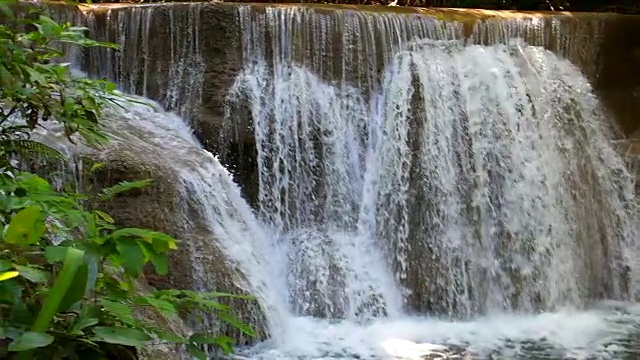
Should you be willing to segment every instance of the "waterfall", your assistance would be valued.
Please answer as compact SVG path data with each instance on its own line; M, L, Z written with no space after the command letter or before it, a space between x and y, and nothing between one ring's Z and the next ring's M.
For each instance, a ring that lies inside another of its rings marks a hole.
M242 9L245 67L230 92L229 123L233 123L234 108L250 107L258 153L260 180L259 202L262 218L283 233L310 228L338 239L290 241L293 263L314 259L325 273L336 266L370 282L365 287L389 294L374 294L385 302L397 291L380 271L372 279L371 263L387 258L375 267L388 268L402 288L407 306L419 310L466 317L484 312L551 310L566 306L583 306L587 300L596 298L629 299L635 292L633 276L636 230L634 181L610 143L612 135L606 116L582 74L568 61L543 48L513 38L490 45L470 45L460 38L460 27L428 18L409 19L390 15L319 15L310 11L270 8L256 16L247 8ZM342 34L341 48L346 52L356 48L333 74L324 72L323 47L334 31ZM326 301L337 284L310 277L292 279L292 283L307 282ZM349 267L355 257L363 261L361 270ZM339 269L331 280L345 283ZM295 292L293 301L308 301ZM386 55L376 64L377 53ZM346 300L337 298L329 307Z
M205 66L201 51L201 39L200 28L202 3L186 4L184 11L175 11L153 4L124 9L110 9L103 12L88 12L86 16L87 25L95 38L120 45L125 51L112 51L108 49L96 49L90 52L83 61L83 68L90 70L91 76L109 79L117 83L123 91L157 99L165 109L176 112L187 119L193 118L200 104L201 98L202 82ZM161 34L150 33L152 21L163 21L164 27ZM98 24L99 17L104 17L104 26Z
M244 321L255 324L260 334L261 308L268 314L266 325L268 329L276 329L283 326L280 312L286 307L282 305L277 277L269 263L278 259L273 254L269 227L262 225L256 218L253 211L242 197L231 175L210 152L203 149L186 121L173 113L165 112L160 105L149 99L129 95L117 100L118 105L105 109L104 131L109 138L108 144L95 148L84 146L78 138L75 144L66 141L63 127L52 124L35 131L37 138L66 154L73 169L66 168L67 173L86 164L84 159L107 164L105 174L96 175L103 180L111 173L121 171L118 166L124 166L124 171L134 174L151 174L151 180L160 185L153 202L143 198L128 199L116 206L113 215L116 219L123 218L127 221L137 216L129 213L136 208L131 202L141 203L142 217L152 216L142 221L155 228L169 222L169 228L182 242L178 247L186 252L186 261L178 262L172 257L172 272L189 274L190 279L177 279L190 282L177 285L181 287L187 286L198 291L247 291L261 300L258 309L250 302L234 302ZM206 317L193 324L195 328L205 331L221 328L215 319ZM170 209L169 218L164 217L162 208ZM253 270L238 272L236 268Z
M542 44L526 40L544 32L541 21L505 22L497 32L488 31L496 24L479 23L468 38L461 23L445 22L426 17L358 12L324 13L302 8L270 7L258 11L246 6L239 9L243 40L243 68L229 92L226 123L230 130L249 116L254 131L259 179L259 218L274 228L287 253L289 306L293 315L345 320L342 326L323 334L361 356L381 357L354 347L356 330L365 344L412 312L464 319L485 315L495 319L510 314L581 310L597 299L635 300L637 281L637 209L633 178L612 145L615 130L584 75L571 62L548 49L572 51L558 44ZM567 339L555 333L551 346L568 357L574 347L592 346L562 343ZM608 326L590 312L572 316L594 322L594 335ZM417 335L438 323L416 325L406 336L432 339L443 335ZM543 317L518 320L541 331L542 322L560 320ZM295 339L305 345L285 347L291 355L318 341ZM406 349L408 345L381 341L382 347ZM435 350L422 345L410 359ZM516 328L494 336L519 337ZM450 324L451 338L462 338Z
M293 6L178 4L95 8L84 13L90 30L101 40L119 42L123 51L90 50L78 62L92 76L109 77L123 90L159 101L152 108L133 104L112 115L108 130L114 136L113 152L122 152L161 168L171 180L179 205L171 210L181 221L192 267L190 286L198 290L219 289L220 277L227 287L257 295L260 309L251 309L247 321L266 323L268 340L238 350L234 357L253 359L418 359L437 356L570 359L585 358L621 358L633 350L640 310L637 305L639 273L636 262L638 227L635 181L612 143L618 132L590 85L596 66L575 67L598 58L599 21L536 17L502 20L475 19L474 23L446 21L420 15ZM253 169L235 179L206 148L218 153L231 170L245 160ZM224 153L239 138L250 145L247 160Z

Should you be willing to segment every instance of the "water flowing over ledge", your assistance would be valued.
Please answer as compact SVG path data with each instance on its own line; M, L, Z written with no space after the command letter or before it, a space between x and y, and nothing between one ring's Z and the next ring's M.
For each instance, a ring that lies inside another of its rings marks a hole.
M194 168L193 181L185 185L200 197L197 207L216 231L213 241L243 274L250 291L259 295L271 333L270 341L242 352L251 359L330 358L419 358L431 352L455 350L485 356L493 352L508 357L543 352L548 359L599 355L618 359L628 349L620 345L634 336L638 309L623 302L637 299L637 206L633 179L611 141L620 135L593 86L605 75L599 65L611 25L607 16L540 16L536 14L496 17L471 13L472 22L445 21L441 16L323 7L181 4L120 7L92 7L84 14L94 35L123 44L123 52L91 51L76 59L90 74L113 78L127 91L152 97L193 125L200 141L227 163L258 213L255 218L222 169ZM447 349L427 344L445 344ZM215 184L195 188L193 184Z
M427 18L399 19L393 14L362 15L358 13L335 16L288 8L268 8L263 12L242 8L244 68L230 92L227 123L233 126L244 109L249 109L255 134L260 175L259 202L262 217L283 233L320 226L324 240L308 236L291 250L297 257L310 251L315 254L290 260L309 266L310 257L322 261L314 272L328 271L326 280L302 291L322 293L332 316L343 303L356 318L360 307L371 307L374 313L394 308L383 304L393 301L384 274L375 274L368 266L384 257L404 291L408 307L423 312L466 316L487 311L552 309L603 296L626 300L634 291L625 280L634 261L636 225L633 180L611 146L607 120L583 75L573 65L545 49L515 40L541 24L523 22L513 32L508 22L494 45L471 45L463 39L460 25ZM337 285L349 300L327 298ZM342 49L340 63L335 60L334 42ZM350 274L359 287L349 296ZM603 211L612 215L610 223L597 214ZM356 257L364 268L352 268ZM292 299L304 298L304 294L294 293ZM353 249L351 254L339 254L346 248ZM344 233L353 243L344 243ZM594 225L593 217L604 221Z

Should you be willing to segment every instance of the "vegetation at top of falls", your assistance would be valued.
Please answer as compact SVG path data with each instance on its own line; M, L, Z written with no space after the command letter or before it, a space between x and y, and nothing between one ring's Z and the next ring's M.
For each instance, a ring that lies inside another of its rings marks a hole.
M32 132L46 121L62 124L69 142L75 134L81 136L87 144L103 144L108 141L101 128L102 107L120 96L111 82L71 76L69 65L56 62L63 54L60 50L62 44L78 46L114 46L93 41L85 37L82 28L56 22L32 10L25 16L18 16L11 11L8 0L0 0L0 123L0 358L19 359L136 359L138 349L154 341L164 341L186 347L196 358L205 359L204 347L213 347L229 353L232 349L234 339L212 334L180 334L165 330L161 323L194 311L214 313L220 321L230 324L251 337L254 330L236 319L228 307L218 302L218 298L233 295L218 293L203 293L170 289L142 293L137 285L144 267L150 263L161 276L169 271L168 253L178 247L178 241L164 233L138 228L119 228L109 213L89 209L89 204L110 199L121 193L148 185L148 180L120 183L93 196L55 189L47 180L33 173L21 171L14 160L41 157L63 158L59 152L31 138ZM156 321L139 316L144 309L160 315ZM95 164L89 171L95 171L100 165Z
M636 0L268 0L264 1L248 0L230 0L236 2L241 1L254 2L277 3L307 3L332 4L386 5L393 3L400 6L431 7L446 7L492 9L501 10L568 11L603 11L627 13L640 13L640 3ZM81 3L163 3L168 2L199 1L203 0L89 0L80 0Z

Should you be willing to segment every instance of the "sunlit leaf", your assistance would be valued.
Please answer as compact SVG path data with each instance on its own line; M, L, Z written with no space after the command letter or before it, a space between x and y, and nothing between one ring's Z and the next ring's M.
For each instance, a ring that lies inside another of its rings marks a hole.
M115 222L113 218L108 214L104 212L98 210L94 210L94 213L100 217L100 218L109 223L112 224Z
M13 216L7 229L4 235L4 240L8 243L23 245L33 244L39 241L44 232L45 228L43 219L45 219L39 207L35 206L30 206L23 209Z
M6 271L4 272L0 272L0 281L4 281L18 276L21 274L17 271Z

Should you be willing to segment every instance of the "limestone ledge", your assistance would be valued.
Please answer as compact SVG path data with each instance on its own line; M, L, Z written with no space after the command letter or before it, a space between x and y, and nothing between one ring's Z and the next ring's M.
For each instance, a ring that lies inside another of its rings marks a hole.
M256 8L265 7L305 7L324 12L339 11L356 11L376 13L382 13L415 14L434 17L439 19L453 21L463 21L483 19L539 18L553 16L557 16L577 18L623 16L633 16L628 15L609 13L581 12L549 11L491 10L487 9L418 7L379 5L337 4L315 3L287 2L272 3L268 2L239 1L235 2L219 1L213 1L208 3L224 6L231 6L248 5ZM147 3L143 4L131 3L117 3L77 4L78 8L84 12L101 12L118 8L164 6L177 6L190 4L194 2L172 2L170 3Z

